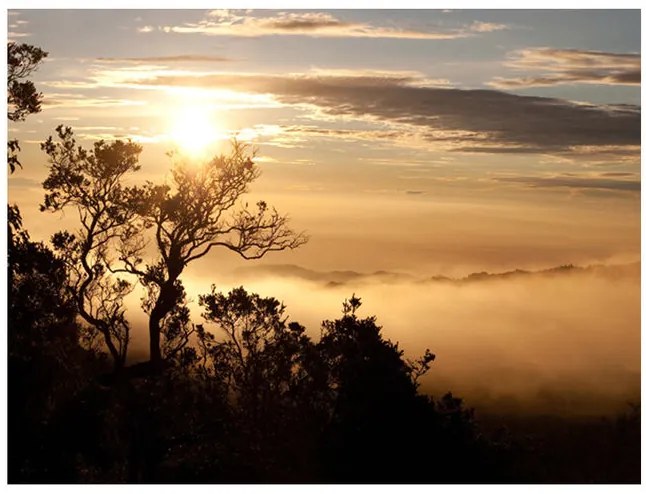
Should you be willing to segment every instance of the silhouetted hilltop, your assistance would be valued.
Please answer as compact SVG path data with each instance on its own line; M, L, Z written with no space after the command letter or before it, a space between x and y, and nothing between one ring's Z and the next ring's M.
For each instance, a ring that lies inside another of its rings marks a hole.
M443 283L460 284L500 280L543 277L544 278L591 274L610 279L633 277L639 280L642 264L638 261L632 263L607 265L601 264L582 266L567 264L541 270L534 271L519 269L497 273L490 273L485 271L472 273L462 278L454 278L443 275L435 275L431 277L418 277L408 274L381 270L370 273L364 273L348 270L318 271L292 264L273 264L261 266L245 266L234 271L234 275L244 278L255 277L267 277L296 278L308 281L320 282L330 287L342 286L352 282L378 282L387 283L410 282L422 284L435 283Z
M261 266L248 266L242 267L234 271L234 275L244 277L272 277L297 278L309 281L321 282L333 286L343 285L349 282L367 280L387 282L418 281L415 277L407 274L381 270L370 273L362 273L350 270L318 271L291 264L272 264Z
M481 272L472 273L462 278L451 278L444 276L435 276L422 280L421 283L438 282L463 283L508 279L546 277L555 277L586 274L591 274L611 279L617 278L634 277L639 278L640 274L640 262L615 265L606 265L598 264L586 266L576 266L572 264L566 264L542 270L534 271L519 269L498 273L489 273L485 271Z

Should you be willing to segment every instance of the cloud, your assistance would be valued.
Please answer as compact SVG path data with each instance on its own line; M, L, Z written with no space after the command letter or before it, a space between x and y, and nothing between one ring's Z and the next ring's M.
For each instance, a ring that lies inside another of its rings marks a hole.
M106 97L102 97L90 98L85 95L79 94L62 94L50 93L43 103L43 111L55 108L105 108L131 106L141 106L147 103L143 101Z
M187 55L162 56L154 57L138 57L116 58L102 57L95 60L106 63L162 63L185 62L229 62L233 59L221 56L197 55L192 55Z
M515 177L501 177L494 179L503 182L513 182L523 184L532 187L563 187L573 189L591 189L617 191L639 192L641 189L641 184L640 180L617 180L610 178L586 177L558 176L550 177L519 176ZM627 176L624 174L610 173L604 174L604 177L616 177Z
M641 138L640 108L628 105L617 106L582 104L551 98L518 95L492 90L470 90L422 86L413 75L379 76L333 76L300 74L276 75L211 73L205 75L179 74L136 78L132 83L148 87L176 87L229 88L240 91L270 94L283 104L303 105L324 110L327 114L337 118L348 117L363 120L367 119L395 126L408 126L434 147L468 152L505 153L569 153L576 152L594 154L596 149L638 152Z
M187 23L176 26L160 26L156 28L167 33L199 34L214 36L221 35L251 37L274 35L377 38L437 40L464 38L506 29L508 26L500 24L477 22L457 28L430 31L371 25L370 23L345 21L328 13L320 12L281 12L274 15L261 17L228 10L216 10L209 13L206 18L196 23ZM153 26L143 26L137 30L142 33L149 33L156 29Z
M490 86L502 89L569 84L628 85L640 86L641 80L641 71L640 54L628 53L615 53L569 49L543 48L531 48L513 52L506 65L516 70L535 72L539 73L513 78L498 77L489 83Z
M389 129L379 130L364 130L340 128L324 128L315 126L295 125L290 126L284 126L283 131L287 137L299 141L303 141L305 137L310 138L329 138L353 141L364 140L373 142L377 140L393 140L402 139L406 137L413 137L400 130L393 130Z
M14 11L8 11L8 21L7 28L8 26L8 31L7 35L8 41L15 41L21 38L30 37L32 34L23 30L28 27L29 21L27 20L18 18L22 12Z
M421 391L437 396L449 391L462 398L479 413L498 412L580 415L613 414L624 410L626 403L640 399L640 264L636 265L565 270L559 273L539 275L516 275L458 282L437 282L421 284L403 278L355 281L337 285L291 276L255 276L253 271L239 272L225 280L218 276L218 289L225 292L242 284L248 291L274 297L285 303L290 320L301 322L315 341L320 338L320 321L340 317L342 301L355 293L363 301L358 317L376 316L384 337L396 342L409 358L418 357L427 347L438 356L431 369L421 380ZM132 296L129 315L133 324L132 357L147 352L146 319L140 308L138 297ZM211 270L201 268L199 276L185 276L185 285L189 294L207 293L213 281ZM194 303L190 308L197 323L201 311Z
M449 87L453 85L450 80L443 78L428 78L422 72L411 70L392 70L360 69L346 69L322 68L314 67L307 72L307 77L317 77L326 78L331 77L352 79L350 78L375 79L386 79L390 81L398 81L413 86L427 87L431 86L438 87Z
M631 172L604 172L599 175L606 177L627 177L636 176L636 174Z
M504 30L509 28L506 25L497 23L481 22L477 21L470 24L470 30L477 33L486 33Z

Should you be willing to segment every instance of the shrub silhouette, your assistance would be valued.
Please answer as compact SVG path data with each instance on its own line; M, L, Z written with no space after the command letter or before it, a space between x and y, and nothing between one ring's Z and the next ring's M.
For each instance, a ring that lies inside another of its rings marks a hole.
M291 479L306 479L315 463L312 449L321 430L321 425L327 412L327 378L315 346L305 332L305 328L297 323L287 323L284 306L273 298L263 298L256 294L249 294L240 286L226 295L214 291L200 298L200 303L205 309L204 318L216 328L214 333L200 332L200 344L203 349L201 365L208 360L210 366L204 375L214 383L227 403L230 415L234 417L239 437L245 437L245 456L252 467L256 476L277 481Z
M406 361L398 345L384 339L374 317L358 318L356 312L362 303L354 296L343 304L342 318L323 322L323 333L318 346L329 371L329 386L334 391L333 413L323 436L322 450L327 479L336 482L446 482L467 479L471 466L468 458L476 442L476 433L471 412L462 408L462 401L447 394L438 403L417 392L417 378L426 372L435 356L428 351L418 362Z

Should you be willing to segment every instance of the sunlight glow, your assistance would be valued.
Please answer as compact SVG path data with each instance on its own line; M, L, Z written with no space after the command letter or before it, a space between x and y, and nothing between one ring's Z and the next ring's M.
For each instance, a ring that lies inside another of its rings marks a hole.
M200 157L204 155L215 142L229 138L213 121L213 116L208 107L202 107L194 105L181 108L172 118L171 123L170 138L180 149L180 151L192 157Z

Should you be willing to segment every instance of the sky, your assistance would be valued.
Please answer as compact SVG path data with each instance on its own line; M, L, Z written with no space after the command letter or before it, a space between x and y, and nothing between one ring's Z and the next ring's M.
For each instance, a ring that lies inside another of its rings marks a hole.
M567 264L580 266L629 264L640 260L640 48L640 12L635 10L401 10L11 10L8 14L8 39L40 46L50 54L32 78L44 96L43 111L9 127L9 136L21 140L23 168L8 178L9 201L19 205L31 236L43 240L62 228L74 228L74 216L38 212L47 166L39 146L58 124L70 125L85 146L99 139L131 138L144 146L137 180L164 181L172 165L165 153L173 148L195 162L226 149L233 135L253 145L262 175L251 187L250 199L263 199L290 216L293 228L307 231L310 241L295 251L275 253L249 266L285 276L275 265L290 265L289 288L274 282L288 305L324 304L320 285L294 278L294 268L329 273L346 270L367 274L381 271L420 278L441 275L458 278L481 271L540 270ZM587 327L586 307L604 308L623 339L612 365L633 376L640 363L633 336L639 336L639 280L617 278L596 278L597 288L579 292L588 282L579 278L556 293L578 293L579 321L571 322L547 285L537 288L547 319L558 326ZM186 271L187 283L203 293L212 282L225 286L257 279L240 268L250 265L228 252L215 252ZM388 306L389 293L397 293L418 306L433 306L432 299L398 280L396 286L385 282L344 286L334 292L339 308L344 293L358 287L373 295L372 312ZM497 299L487 288L453 293L464 305L451 305L455 326L482 316ZM537 316L531 289L498 284L501 297L525 294L505 326ZM625 294L622 316L610 310L608 292ZM299 315L314 320L323 315L309 308ZM599 345L591 343L588 364L594 361ZM459 345L446 349L449 355L462 355ZM494 323L493 319L480 327L481 337ZM532 334L545 334L542 321ZM582 377L591 367L579 366Z
M274 260L325 269L422 269L442 273L602 262L639 255L640 17L633 11L454 11L338 10L300 11L12 10L8 16L9 39L42 47L50 54L33 78L44 95L43 112L10 127L10 133L22 141L27 166L9 179L10 198L19 203L30 220L42 195L39 188L46 172L44 156L37 146L60 124L70 125L87 144L98 139L131 138L144 144L139 179L162 180L172 163L163 154L191 135L204 136L203 154L222 151L233 134L254 144L264 176L251 189L293 216L293 224L310 232L312 241L298 252ZM39 214L32 228L35 234L53 223Z

